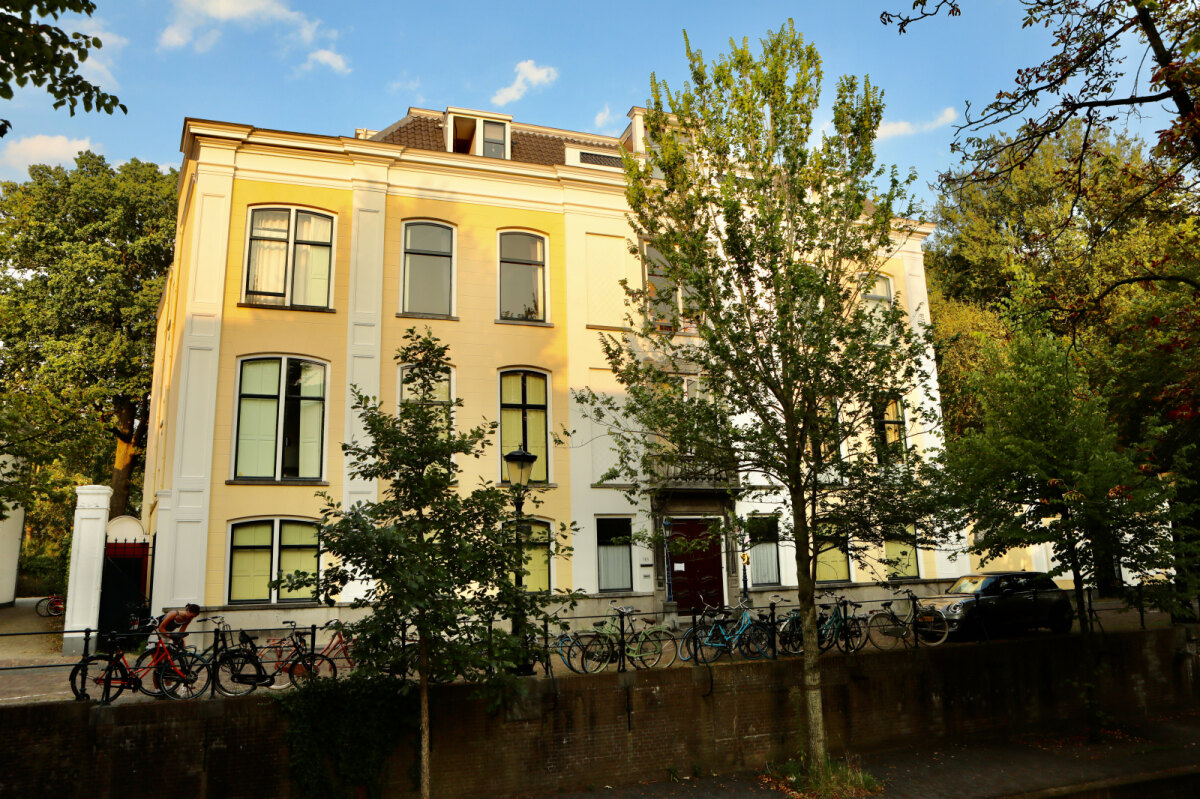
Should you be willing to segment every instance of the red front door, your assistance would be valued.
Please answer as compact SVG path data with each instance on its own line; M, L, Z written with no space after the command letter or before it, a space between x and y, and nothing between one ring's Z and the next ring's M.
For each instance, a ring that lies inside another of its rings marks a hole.
M669 574L673 591L673 599L677 603L680 614L703 610L705 605L718 606L724 605L723 574L719 536L709 534L709 522L701 519L684 519L671 521L671 548Z

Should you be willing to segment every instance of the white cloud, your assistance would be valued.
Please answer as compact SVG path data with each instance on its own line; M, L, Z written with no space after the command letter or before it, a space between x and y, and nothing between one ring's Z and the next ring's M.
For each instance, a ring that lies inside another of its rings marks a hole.
M290 0L174 0L175 12L174 19L160 34L158 43L161 49L177 49L191 44L197 52L203 52L212 47L219 35L221 25L233 23L248 27L270 24L285 30L289 38L296 38L304 45L311 45L320 33L333 36L335 32L321 30L323 23L289 7Z
M115 65L115 56L129 43L128 39L117 34L106 28L103 20L96 18L81 18L72 24L73 28L91 37L101 38L103 47L99 49L94 48L90 50L88 59L80 64L79 71L83 77L110 92L119 89L119 83L111 71Z
M320 49L310 53L306 62L301 68L302 71L308 70L318 65L324 66L341 75L349 74L351 70L346 63L346 59L341 55L329 49Z
M880 124L878 131L878 139L885 139L900 136L906 136L915 134L919 132L928 132L953 123L958 117L957 111L952 107L947 107L933 120L920 124L904 121L885 121Z
M594 119L594 127L599 130L606 129L613 119L609 104L605 104L604 108L599 112L596 115Z
M6 142L0 154L0 167L10 175L23 176L27 173L28 167L34 164L67 165L73 164L77 153L83 150L97 151L101 148L93 146L89 138L79 139L70 139L62 135L53 136L40 134Z
M520 99L530 87L537 86L550 85L557 79L558 73L557 69L553 67L540 67L531 59L517 63L515 69L516 77L513 83L497 91L490 101L495 105L502 106Z

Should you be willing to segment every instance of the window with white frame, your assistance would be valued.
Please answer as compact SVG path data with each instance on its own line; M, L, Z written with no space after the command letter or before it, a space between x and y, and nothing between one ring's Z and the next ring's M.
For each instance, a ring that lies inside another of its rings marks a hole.
M502 159L506 158L506 126L503 122L484 121L483 126L483 156Z
M874 282L863 292L863 303L871 311L891 309L893 296L892 298L891 279L884 275L876 275Z
M523 579L523 587L528 592L540 592L549 591L551 586L550 573L550 533L551 527L548 522L531 519L526 519L519 523L523 526L520 532L526 573Z
M884 542L884 555L888 579L916 579L919 575L916 541L916 525L908 525L907 534L902 539L888 540Z
M780 585L779 556L778 552L779 532L779 520L773 516L752 516L746 520L750 562L750 580L754 586Z
M503 461L504 455L519 448L538 456L532 467L530 481L535 483L548 481L548 378L545 374L521 370L501 372L500 379L500 427L501 441L500 454L502 475L507 479Z
M453 229L446 225L430 222L409 222L404 225L404 254L401 309L403 313L442 316L450 316L452 311L453 263Z
M647 304L646 313L659 332L668 332L679 330L683 332L694 331L700 315L696 307L694 290L686 286L681 289L667 274L668 266L666 260L659 251L644 243L646 268L645 283L647 295Z
M315 593L312 589L290 590L270 587L274 579L296 572L318 573L319 565L318 529L315 522L301 520L276 518L247 521L231 524L228 584L228 599L229 603L263 602L314 601Z
M256 305L329 308L332 264L333 216L295 208L252 208L250 216L244 294L246 303Z
M815 581L820 582L849 582L850 576L848 549L848 543L844 537L818 534L813 537L813 543L815 555Z
M533 234L518 232L500 233L499 244L499 302L501 320L545 321L545 283L546 247L544 238Z
M326 366L300 357L248 357L239 363L238 404L234 477L282 480L294 479L320 480L323 466L326 389Z
M602 518L596 518L598 575L598 591L632 591L632 569L631 550L632 520L628 518Z

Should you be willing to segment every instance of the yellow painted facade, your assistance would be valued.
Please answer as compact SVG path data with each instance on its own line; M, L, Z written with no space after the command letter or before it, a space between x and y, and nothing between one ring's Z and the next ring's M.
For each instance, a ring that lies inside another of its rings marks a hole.
M608 388L611 380L598 338L601 331L619 329L625 312L621 279L640 286L642 265L629 252L622 172L612 162L619 146L636 139L641 117L634 112L623 140L508 123L505 158L435 149L447 118L474 113L453 108L444 115L418 110L371 139L306 135L193 119L184 124L177 253L159 312L152 425L147 455L145 527L156 537L155 608L195 601L212 608L230 604L231 525L249 520L319 519L321 491L344 503L371 497L377 489L347 480L340 445L354 435L356 422L348 412L349 386L355 383L391 408L398 402L399 368L393 357L407 328L428 328L451 348L454 394L464 401L457 418L467 425L500 418L499 373L511 368L539 372L549 381L547 433L583 426L584 439L595 436L571 405L571 388ZM325 365L320 479L239 479L235 475L239 404L239 363L252 356L298 357ZM332 219L328 308L264 307L246 296L251 212L264 207L317 212ZM550 569L554 588L584 588L606 606L597 550L598 519L637 517L620 492L597 483L612 459L605 445L557 447L549 443L548 482L536 515L554 526L574 521L580 529L571 559L557 558ZM452 313L435 317L401 313L405 224L432 221L453 229ZM499 318L499 236L506 232L530 232L544 241L545 321L530 322ZM884 267L898 295L915 314L926 298L919 240L914 238ZM660 554L634 546L626 595L664 598ZM464 463L463 487L502 479L499 440L485 458ZM944 557L922 551L919 570L924 578L952 576ZM734 552L722 552L723 568L736 586ZM787 553L781 547L779 559L785 579Z

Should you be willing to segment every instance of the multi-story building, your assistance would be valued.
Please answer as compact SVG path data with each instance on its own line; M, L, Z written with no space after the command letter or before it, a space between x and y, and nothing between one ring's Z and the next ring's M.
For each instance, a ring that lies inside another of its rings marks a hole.
M376 485L348 478L340 445L361 433L350 407L351 385L378 397L385 407L400 402L400 366L392 359L408 327L428 328L449 346L454 368L449 389L464 401L458 419L500 421L492 459L465 463L464 485L504 478L502 455L519 444L538 456L533 477L542 490L534 530L574 521L578 527L569 558L535 553L528 582L535 587L580 588L605 605L610 595L641 595L639 607L726 600L741 590L742 561L732 542L671 564L669 553L627 541L631 532L669 525L677 534L692 535L729 508L732 496L722 485L685 485L652 506L631 506L618 487L601 482L614 458L601 429L591 429L571 400L571 389L616 390L599 342L600 332L621 330L627 310L621 280L643 285L641 260L630 254L620 150L642 148L642 115L635 107L624 135L614 138L521 124L503 114L448 107L444 112L415 109L387 129L340 137L258 129L248 125L189 119L184 124L176 254L159 313L143 522L156 540L153 604L156 608L188 602L262 610L306 600L269 587L274 575L316 565L320 491L347 504L376 497ZM915 324L922 321L926 295L920 243L925 229L889 259L879 289L905 303ZM757 533L745 578L757 592L796 584L792 551L765 530ZM906 570L915 579L947 578L964 570L936 552L920 552ZM822 564L822 575L835 583L874 580L843 559ZM555 430L577 429L576 446L555 446Z

